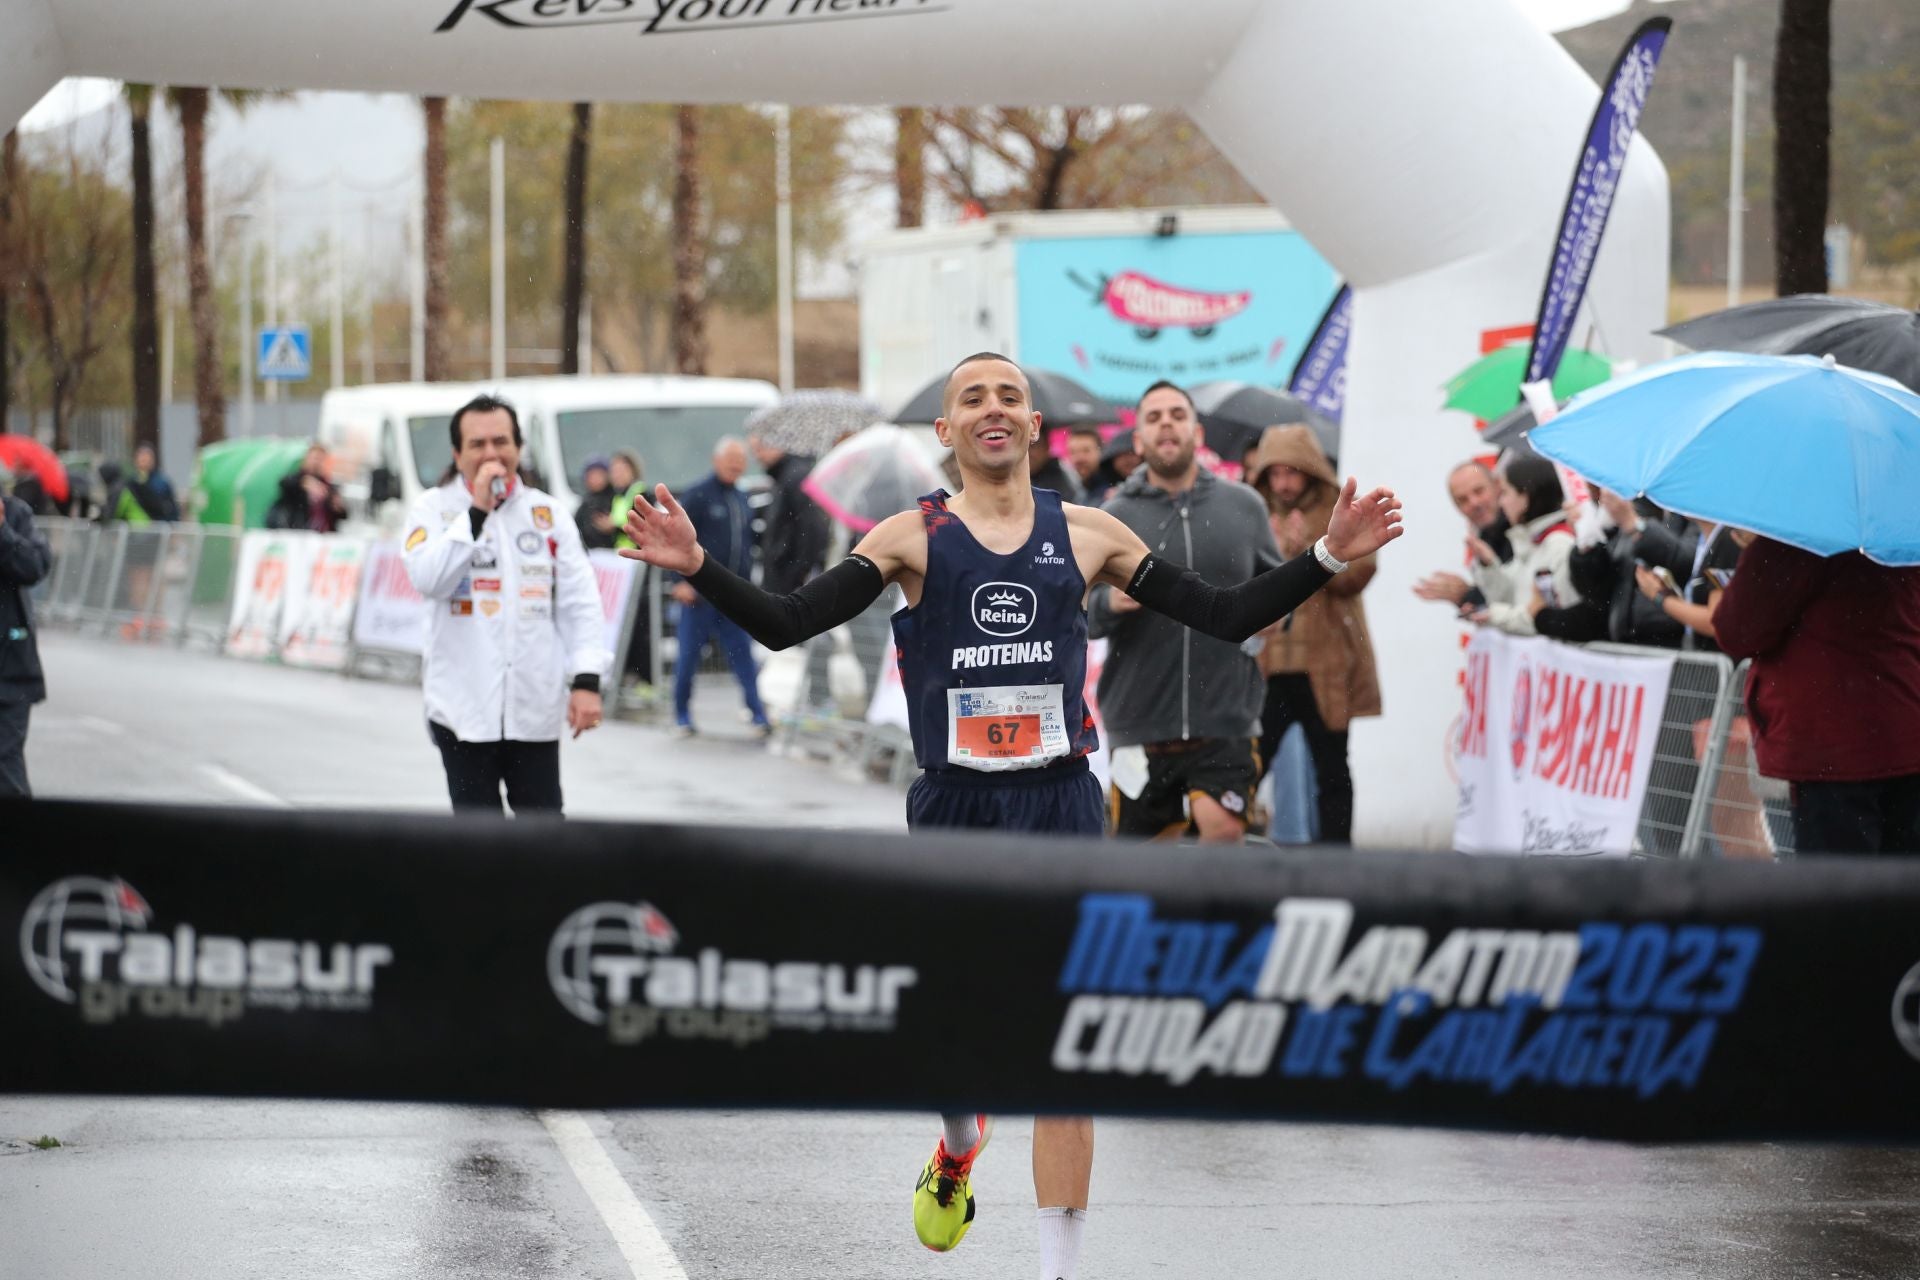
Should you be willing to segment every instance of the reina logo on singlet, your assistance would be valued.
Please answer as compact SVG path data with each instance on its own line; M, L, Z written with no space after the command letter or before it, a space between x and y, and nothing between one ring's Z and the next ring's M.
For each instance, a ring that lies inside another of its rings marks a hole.
M1038 564L1059 565L1064 566L1066 562L1065 556L1057 555L1055 545L1050 540L1042 543L1041 551L1033 557L1034 563Z
M1037 596L1034 589L1024 584L1005 582L989 582L978 587L973 594L971 607L972 615L977 627L986 634L1003 637L1019 636L1030 628L1037 614Z

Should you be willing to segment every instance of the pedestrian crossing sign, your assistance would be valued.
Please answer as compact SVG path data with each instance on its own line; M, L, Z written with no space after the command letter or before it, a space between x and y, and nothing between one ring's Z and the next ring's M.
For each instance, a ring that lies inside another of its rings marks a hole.
M302 381L311 377L311 350L310 331L304 324L261 328L257 336L257 377L262 380Z

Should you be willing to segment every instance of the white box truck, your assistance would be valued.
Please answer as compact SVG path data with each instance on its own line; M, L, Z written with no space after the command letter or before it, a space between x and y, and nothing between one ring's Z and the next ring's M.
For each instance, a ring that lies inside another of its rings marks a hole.
M437 484L452 460L449 421L459 407L481 392L499 395L514 406L523 430L523 464L537 472L547 489L573 510L585 459L626 448L640 455L648 479L680 489L708 473L713 446L723 436L740 434L747 415L779 398L775 386L761 380L649 375L519 377L496 383L468 382L377 384L333 390L323 395L318 436L333 456L333 474L354 517L392 530L421 492Z
M995 349L1027 365L1066 374L1106 398L1131 406L1147 385L1163 377L1184 384L1227 379L1281 387L1339 285L1334 269L1278 214L1260 205L1142 210L999 214L950 226L888 232L867 242L860 251L860 348L862 391L890 414L967 353Z

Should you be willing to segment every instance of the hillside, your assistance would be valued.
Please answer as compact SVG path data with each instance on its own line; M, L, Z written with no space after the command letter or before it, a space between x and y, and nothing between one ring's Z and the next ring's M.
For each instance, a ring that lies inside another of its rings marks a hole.
M1748 58L1745 278L1754 282L1772 279L1771 208L1772 137L1771 80L1778 0L1679 0L1661 4L1635 3L1628 13L1559 35L1564 46L1597 81L1605 75L1630 31L1648 16L1667 15L1675 23L1640 127L1662 156L1671 175L1674 219L1673 272L1676 284L1724 282L1732 75L1735 55ZM1920 259L1920 5L1911 0L1833 0L1833 153L1831 219L1852 226L1870 263L1888 266Z

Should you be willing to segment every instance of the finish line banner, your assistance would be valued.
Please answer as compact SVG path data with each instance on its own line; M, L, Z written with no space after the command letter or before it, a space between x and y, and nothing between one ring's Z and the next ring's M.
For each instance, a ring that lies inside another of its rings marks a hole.
M9 1016L0 1092L250 1095L575 1107L847 1107L1271 1117L1481 1127L1633 1139L1838 1138L1875 1142L1920 1140L1920 864L1903 859L1752 864L1565 861L1204 849L991 835L890 835L17 802L2 804L0 1005Z
M1621 657L1537 638L1519 638L1482 626L1468 645L1461 730L1454 748L1459 784L1454 846L1459 852L1570 856L1623 855L1631 852L1659 734L1673 668L1672 657Z

